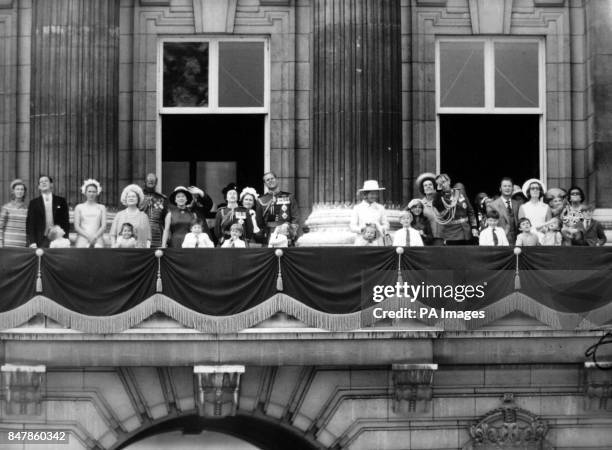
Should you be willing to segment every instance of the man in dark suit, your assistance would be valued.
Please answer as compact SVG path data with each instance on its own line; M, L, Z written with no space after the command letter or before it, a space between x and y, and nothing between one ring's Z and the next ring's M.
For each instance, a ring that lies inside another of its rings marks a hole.
M41 175L39 178L39 186L40 196L30 201L27 214L26 223L27 244L32 248L43 247L49 247L48 232L52 226L57 225L61 227L68 236L69 230L69 213L66 200L62 197L53 195L53 181L51 177L47 175Z
M501 196L497 198L491 203L491 207L499 213L499 219L498 226L504 229L505 233L510 245L514 245L516 240L518 220L518 211L521 203L512 199L513 187L513 182L511 178L506 177L501 180L500 187Z

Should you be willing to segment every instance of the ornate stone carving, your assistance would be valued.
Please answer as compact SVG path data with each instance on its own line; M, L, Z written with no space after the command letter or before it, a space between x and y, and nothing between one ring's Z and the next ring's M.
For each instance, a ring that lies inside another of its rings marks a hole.
M584 363L584 380L585 410L607 410L612 409L612 394L612 366L612 362L608 361L600 361L596 364L590 361Z
M478 423L470 428L470 435L472 439L464 449L510 448L535 449L550 449L545 439L548 428L547 423L532 413L516 406L513 394L504 394L502 407L492 410L481 418Z
M510 34L510 29L513 0L470 0L469 4L472 27L473 34Z
M245 372L245 367L240 365L232 366L202 366L194 366L194 374L196 378L197 394L196 402L198 406L198 411L201 416L212 417L218 418L236 415L238 404L241 374Z
M392 364L393 394L393 411L398 414L408 415L414 412L427 412L432 399L433 393L432 387L433 383L433 376L438 367L438 364Z
M4 393L4 404L3 413L7 415L40 415L46 377L46 368L44 365L32 366L25 366L7 364L0 366L0 371L2 375L2 389Z

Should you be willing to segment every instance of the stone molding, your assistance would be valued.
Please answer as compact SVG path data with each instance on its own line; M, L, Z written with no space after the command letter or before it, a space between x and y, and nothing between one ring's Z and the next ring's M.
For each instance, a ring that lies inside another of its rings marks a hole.
M23 416L40 415L46 379L46 366L42 365L31 366L23 365L4 364L0 368L0 373L2 374L3 408L2 412L6 415L18 415Z
M193 6L195 26L196 33L232 33L234 30L234 26L236 11L237 0L193 0Z
M438 368L437 364L425 363L427 364L392 364L392 370L393 392L393 411L398 414L407 415L416 412L428 412L433 396L433 377Z
M473 34L510 34L511 19L513 0L469 0L469 5L472 29Z
M239 365L224 365L220 366L198 365L194 367L194 375L196 379L197 393L196 401L199 415L203 417L219 417L235 416L238 408L238 404L241 376L245 371L245 366Z

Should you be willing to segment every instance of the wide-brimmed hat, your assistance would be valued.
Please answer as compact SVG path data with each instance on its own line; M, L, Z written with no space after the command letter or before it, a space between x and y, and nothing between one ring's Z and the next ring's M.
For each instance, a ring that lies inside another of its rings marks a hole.
M435 181L436 175L430 172L426 172L421 174L416 178L415 184L417 188L422 195L424 195L423 184L426 180L431 180L434 185L435 188Z
M531 198L529 194L529 186L533 183L538 183L541 187L541 191L542 197L546 191L546 186L540 179L532 178L523 183L522 188L523 189L521 189L526 198L529 199Z
M186 187L182 186L177 186L174 190L170 195L169 198L169 202L173 204L174 205L176 205L175 197L180 193L186 194L185 195L187 199L187 204L191 203L193 201L193 197L192 195Z
M364 180L363 188L359 189L358 192L379 191L385 190L385 188L383 187L379 187L378 181L376 180L366 180L365 182Z
M12 192L17 185L23 185L25 189L26 187L26 186L23 180L19 178L17 178L10 183L10 189Z

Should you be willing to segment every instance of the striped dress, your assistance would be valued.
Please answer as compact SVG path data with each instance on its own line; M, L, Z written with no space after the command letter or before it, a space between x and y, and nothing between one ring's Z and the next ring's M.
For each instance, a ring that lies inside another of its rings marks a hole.
M13 201L4 205L3 205L0 211L0 247L26 247L26 226L27 208L24 202L17 202Z

